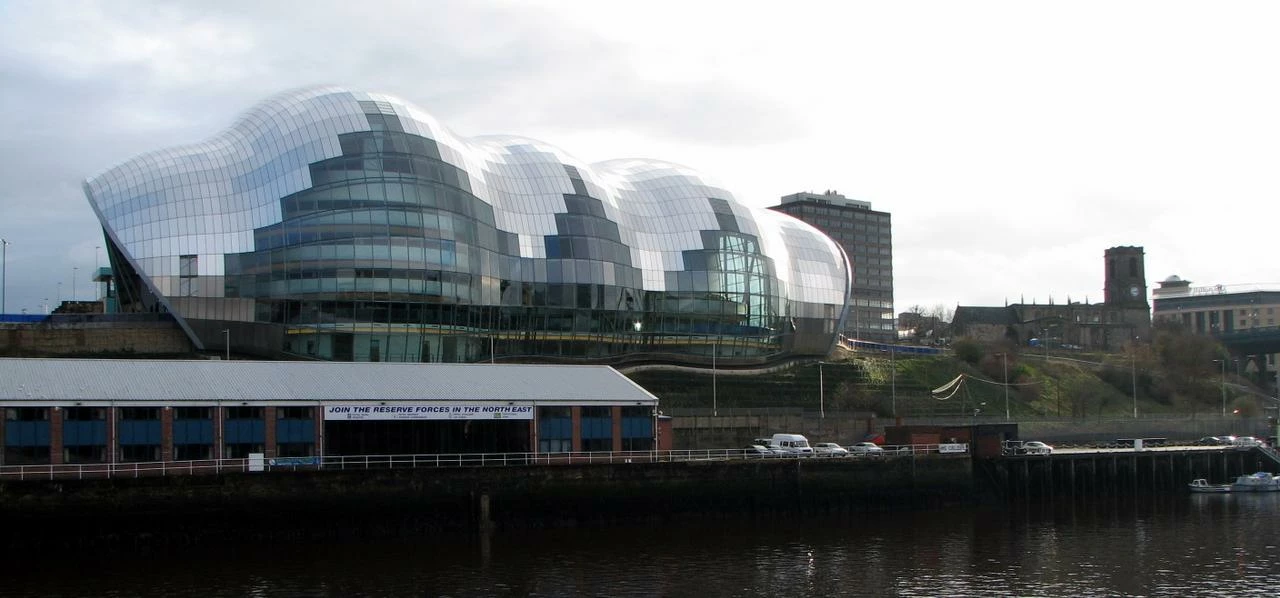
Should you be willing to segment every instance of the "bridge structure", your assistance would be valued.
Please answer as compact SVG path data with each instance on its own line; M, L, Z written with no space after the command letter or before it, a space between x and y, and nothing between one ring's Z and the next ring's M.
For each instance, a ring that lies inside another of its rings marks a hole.
M1239 360L1239 367L1247 369L1248 363L1253 362L1257 372L1267 372L1266 355L1280 353L1280 326L1270 326L1268 327L1256 327L1213 333L1213 337L1221 343L1231 355L1233 359ZM1254 380L1264 387L1269 387L1277 381L1271 380Z

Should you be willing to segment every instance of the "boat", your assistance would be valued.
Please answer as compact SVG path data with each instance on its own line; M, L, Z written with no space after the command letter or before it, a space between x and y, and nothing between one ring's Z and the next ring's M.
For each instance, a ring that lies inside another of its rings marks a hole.
M1258 472L1250 475L1239 476L1231 486L1233 492L1273 492L1280 491L1280 477L1275 476L1268 472Z
M1227 493L1231 492L1231 484L1209 484L1206 479L1201 478L1195 480L1187 485L1192 493Z
M1280 477L1275 476L1268 472L1257 472L1253 474L1238 476L1235 481L1229 484L1211 484L1204 478L1193 480L1188 486L1191 492L1195 493L1276 492L1280 491Z

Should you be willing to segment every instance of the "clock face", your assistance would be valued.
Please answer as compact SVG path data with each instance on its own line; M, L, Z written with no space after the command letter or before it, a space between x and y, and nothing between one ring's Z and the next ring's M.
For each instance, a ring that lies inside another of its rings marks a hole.
M1130 295L1135 298L1139 296L1140 291L1139 287L1135 286L1131 286L1129 292L1130 290Z

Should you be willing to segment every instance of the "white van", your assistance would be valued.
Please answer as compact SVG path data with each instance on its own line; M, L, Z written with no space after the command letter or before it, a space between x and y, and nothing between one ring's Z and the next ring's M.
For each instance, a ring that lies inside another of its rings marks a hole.
M792 434L780 433L772 435L770 445L771 448L780 448L788 454L804 456L812 456L813 450L805 436L798 434Z

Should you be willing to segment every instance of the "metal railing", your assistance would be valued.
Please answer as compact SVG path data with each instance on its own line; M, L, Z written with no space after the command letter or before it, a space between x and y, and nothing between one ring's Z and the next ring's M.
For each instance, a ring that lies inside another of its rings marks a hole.
M529 453L414 454L406 455L335 455L320 457L286 457L257 460L247 458L157 462L0 465L0 481L41 480L69 480L196 475L214 475L228 473L310 471L498 467L689 462L770 459L843 459L847 460L939 456L939 445L916 445L885 446L883 452L834 455L758 452L753 449L714 449L692 450Z

